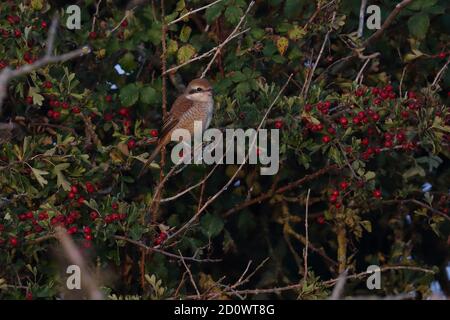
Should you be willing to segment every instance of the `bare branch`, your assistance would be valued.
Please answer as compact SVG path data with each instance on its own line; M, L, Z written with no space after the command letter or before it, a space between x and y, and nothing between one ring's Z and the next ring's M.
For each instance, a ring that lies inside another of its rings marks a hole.
M309 240L308 223L309 203L310 193L311 189L309 187L307 194L306 202L305 215L305 241L306 241L304 250L303 254L304 264L304 275L303 279L304 283L306 283L308 272L308 250Z
M365 12L367 4L367 0L361 0L361 4L359 16L359 24L358 28L357 35L359 38L363 36L363 33L365 21Z

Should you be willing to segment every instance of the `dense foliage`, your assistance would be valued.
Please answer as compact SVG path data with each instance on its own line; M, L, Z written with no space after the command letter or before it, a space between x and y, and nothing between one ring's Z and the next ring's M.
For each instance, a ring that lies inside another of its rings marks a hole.
M383 295L415 291L420 298L430 296L430 283L437 280L446 294L450 293L445 269L448 263L450 154L449 73L444 67L449 60L450 11L446 0L413 0L374 38L374 30L365 29L361 39L356 34L359 22L360 1L257 0L245 16L249 3L243 0L223 0L170 25L173 20L212 1L166 0L161 18L161 2L83 1L80 31L66 28L68 2L39 0L7 1L0 3L0 69L31 64L45 54L45 43L54 13L60 16L53 54L61 54L88 44L93 49L89 55L45 66L10 82L0 112L0 298L54 298L64 292L65 266L53 228L62 224L78 245L106 294L113 298L213 297L217 298L248 297L327 298L339 273L345 270L354 277L346 284L346 295L372 294ZM263 126L280 129L280 171L275 176L260 176L258 165L218 165L190 165L170 173L173 165L167 158L161 172L156 162L142 179L136 178L158 135L163 116L162 105L171 104L187 82L202 75L213 54L189 63L163 77L161 70L173 68L222 44L238 25L241 33L221 47L206 76L214 86L216 108L212 128L255 128L292 73ZM366 290L364 270L373 263L383 268L381 290ZM370 1L380 6L382 24L395 8L396 1ZM171 201L157 201L174 196L193 185L199 185ZM172 175L160 186L161 173ZM240 279L249 261L253 261L245 277ZM255 296L254 288L270 289ZM197 220L185 225L201 209ZM271 288L294 286L278 292ZM222 190L232 176L232 183Z

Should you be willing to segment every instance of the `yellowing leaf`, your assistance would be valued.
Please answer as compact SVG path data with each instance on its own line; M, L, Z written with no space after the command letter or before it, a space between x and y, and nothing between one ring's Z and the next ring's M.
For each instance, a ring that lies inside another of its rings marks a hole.
M47 175L49 172L42 170L31 167L31 169L38 182L41 186L42 187L44 187L48 182L43 176L43 175Z
M44 97L40 94L39 93L39 89L35 87L31 87L30 86L28 95L32 97L33 99L33 104L35 104L39 106L42 106L44 99Z
M289 45L289 40L285 37L281 37L277 39L276 45L278 50L281 55L284 55Z
M302 28L298 26L295 26L295 27L288 31L288 35L289 39L295 41L300 39L303 38L306 33L306 31Z
M189 44L187 44L183 46L178 50L177 57L178 63L180 63L181 64L186 62L194 56L196 52L195 48L191 45Z

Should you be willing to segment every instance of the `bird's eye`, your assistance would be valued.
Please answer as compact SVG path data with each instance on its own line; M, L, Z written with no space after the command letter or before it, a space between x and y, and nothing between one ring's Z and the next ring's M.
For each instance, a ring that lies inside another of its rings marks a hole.
M203 89L199 87L195 90L197 90L197 92L201 92Z

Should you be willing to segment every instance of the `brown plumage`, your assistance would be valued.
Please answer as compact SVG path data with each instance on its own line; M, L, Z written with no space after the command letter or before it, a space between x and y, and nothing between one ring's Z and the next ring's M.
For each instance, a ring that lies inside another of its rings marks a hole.
M171 108L163 124L159 138L155 149L146 162L139 175L139 178L145 172L146 168L156 157L159 154L160 150L170 142L172 133L176 129L185 129L190 131L191 135L194 133L194 121L202 121L204 130L208 127L212 117L214 102L212 88L208 80L204 79L195 79L190 82L183 94L176 99Z

